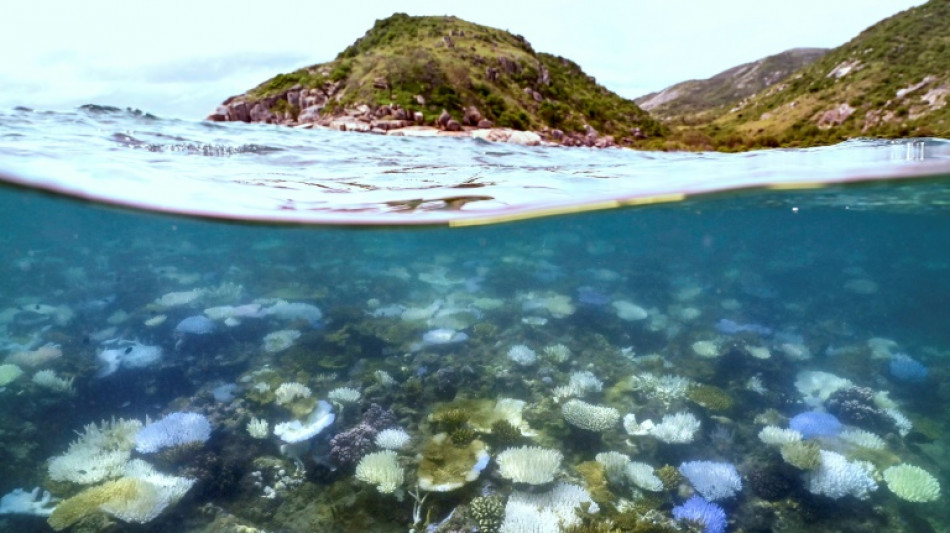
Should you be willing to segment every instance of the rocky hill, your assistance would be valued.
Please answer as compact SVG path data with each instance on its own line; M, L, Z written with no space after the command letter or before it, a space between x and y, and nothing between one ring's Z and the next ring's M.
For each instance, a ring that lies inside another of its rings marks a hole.
M794 72L823 56L829 50L820 48L797 48L731 68L707 79L681 82L658 92L648 94L634 100L640 107L659 119L691 124L706 122L726 112L744 99L783 80Z
M421 133L434 127L443 133L504 128L536 131L546 140L570 145L635 146L654 143L665 134L665 128L634 103L605 89L568 59L534 51L523 37L451 17L411 17L403 13L379 21L363 36L329 62L278 75L243 94L227 99L208 119L282 124L290 126L318 127L377 132Z
M762 146L805 146L829 144L856 137L950 136L950 107L947 102L950 91L950 0L932 0L925 4L899 13L872 26L844 45L829 52L820 59L796 72L781 82L747 99L706 128L689 132L693 146L702 141L721 149L740 149Z

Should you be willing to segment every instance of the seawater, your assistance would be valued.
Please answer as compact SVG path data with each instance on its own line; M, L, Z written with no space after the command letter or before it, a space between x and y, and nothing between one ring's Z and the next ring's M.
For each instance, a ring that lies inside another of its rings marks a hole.
M944 141L855 142L828 149L728 155L664 154L498 146L458 139L391 139L351 134L180 122L103 107L67 113L9 112L2 117L0 172L13 184L0 190L0 358L23 372L0 387L0 494L41 488L17 507L35 514L0 514L0 529L48 532L52 526L105 531L677 531L948 531L948 457L950 236ZM210 423L210 436L148 453L135 424L152 424L173 412L198 414ZM52 465L103 431L111 434L112 466L64 480ZM512 476L513 467L503 453L526 446L561 454L548 482L532 484ZM804 469L759 435L765 427L800 428L816 460ZM913 502L887 479L889 467L918 466L944 489ZM291 444L273 431L280 424L309 421L320 400L328 400L334 421L312 438ZM159 502L145 493L164 490L158 478L127 467L142 462L160 475L186 480L187 491ZM676 473L695 460L735 469L738 485L725 475L710 481ZM360 461L377 453L393 455L399 475L375 482ZM677 521L694 492L722 509L726 523L707 515ZM661 485L608 466L619 454L652 470ZM844 427L817 435L799 414L831 413ZM648 427L685 413L699 424L674 436ZM586 211L468 228L448 225L568 211L573 204ZM404 430L409 442L387 453L374 437L385 430ZM139 492L125 488L123 509L100 488L135 478ZM608 199L663 198L664 203L613 209ZM804 190L763 190L869 177L885 178ZM205 332L178 326L199 315L213 323ZM267 421L267 434L254 437L247 428L252 419ZM552 491L574 486L574 499L551 501ZM140 346L158 347L161 357L148 358ZM724 187L742 192L696 195Z

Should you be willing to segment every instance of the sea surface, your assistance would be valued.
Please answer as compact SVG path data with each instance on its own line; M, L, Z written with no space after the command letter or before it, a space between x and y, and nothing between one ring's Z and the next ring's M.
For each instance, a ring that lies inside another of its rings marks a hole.
M0 491L0 531L320 531L439 532L675 531L950 532L950 142L941 139L859 140L824 148L727 154L668 153L519 146L449 138L401 138L256 125L168 120L135 110L88 105L68 113L19 109L0 112Z

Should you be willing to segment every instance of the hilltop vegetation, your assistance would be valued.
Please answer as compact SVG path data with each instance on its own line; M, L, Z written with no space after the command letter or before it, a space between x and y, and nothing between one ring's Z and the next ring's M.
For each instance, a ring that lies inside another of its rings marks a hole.
M872 26L844 45L829 52L820 59L796 72L783 81L745 100L734 109L710 120L696 128L683 128L674 136L685 145L729 150L779 146L809 146L831 144L856 137L950 136L950 107L946 106L950 85L950 0L932 0L926 4L899 13Z
M648 94L636 99L637 104L657 118L677 124L694 124L707 122L727 112L746 98L783 80L794 72L823 56L829 50L820 48L796 48L755 61L736 66L706 79L681 82L658 92Z
M854 137L950 136L950 1L934 0L883 20L835 50L796 49L730 69L709 79L688 81L638 99L653 117L633 102L608 91L569 59L536 52L522 36L449 17L413 17L400 13L379 21L332 61L278 75L243 94L228 99L209 119L255 121L307 127L318 126L381 133L425 125L448 131L497 127L537 131L544 139L568 145L609 146L616 144L640 148L735 151L757 148L832 144Z
M538 131L556 140L612 137L620 144L635 145L663 136L664 128L634 103L605 89L567 58L536 52L523 37L450 17L412 17L401 13L376 22L375 26L331 61L277 76L246 92L225 102L226 109L218 112L225 119L295 124L325 121L341 116L364 117L376 122L372 127L402 127L412 124L446 124L442 110L459 125L504 127Z

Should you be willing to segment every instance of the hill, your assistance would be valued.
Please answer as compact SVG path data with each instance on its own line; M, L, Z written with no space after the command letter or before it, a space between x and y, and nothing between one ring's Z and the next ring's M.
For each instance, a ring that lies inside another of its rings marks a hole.
M707 143L720 149L741 149L766 146L808 146L830 144L856 137L950 136L950 108L946 105L950 87L950 0L932 0L926 4L901 12L870 27L846 44L827 53L820 59L798 71L781 82L751 97L707 127L689 132L689 144Z
M783 80L795 71L813 62L825 54L829 50L820 48L796 48L755 61L736 66L706 79L681 82L658 92L648 94L634 100L640 107L658 118L674 122L693 123L707 122L726 112L746 98Z
M380 21L332 61L278 75L243 94L227 99L208 119L265 122L297 126L318 126L380 132L425 124L447 130L499 127L537 131L548 140L569 144L636 146L655 141L664 134L664 127L635 104L605 89L568 59L535 51L523 37L451 17L413 17L399 13Z

